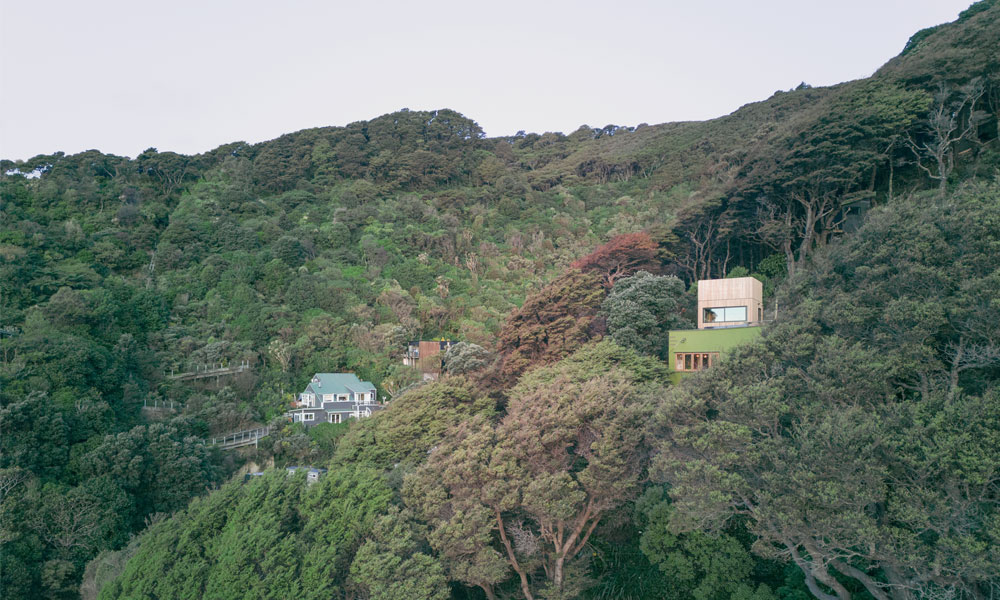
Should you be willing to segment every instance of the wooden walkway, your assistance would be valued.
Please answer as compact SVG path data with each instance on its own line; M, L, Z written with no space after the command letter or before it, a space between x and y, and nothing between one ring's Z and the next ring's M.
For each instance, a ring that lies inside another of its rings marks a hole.
M259 439L267 436L270 432L270 427L264 427L255 429L239 431L209 440L205 440L207 444L218 446L223 450L229 450L252 445L256 446Z
M168 378L177 381L189 381L214 377L217 379L224 376L234 375L251 369L249 361L244 361L236 366L223 366L222 364L202 365L196 368L196 370L177 374L172 373Z

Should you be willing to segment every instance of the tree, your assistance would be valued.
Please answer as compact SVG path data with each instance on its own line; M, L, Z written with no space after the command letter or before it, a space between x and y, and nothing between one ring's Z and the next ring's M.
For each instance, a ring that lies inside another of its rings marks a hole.
M233 505L228 508L225 521L217 535L204 541L208 561L199 556L189 556L188 559L202 559L208 567L198 583L203 586L203 598L223 600L232 596L232 590L238 590L246 598L280 598L297 597L303 593L300 573L303 549L296 538L301 525L298 507L305 485L304 476L290 477L282 471L277 471L250 483L237 496Z
M331 597L349 588L349 577L354 553L362 541L362 536L369 535L372 528L390 506L393 493L376 470L334 461L331 470L305 494L302 513L308 518L298 539L304 554L301 566L301 588L303 598L319 600Z
M450 594L441 564L432 557L419 551L418 539L412 530L413 525L396 508L376 521L366 540L357 551L350 567L351 586L360 591L363 597L373 600L406 600L417 598L432 600L447 600Z
M799 122L793 123L776 147L763 145L759 155L753 155L743 169L744 175L736 182L734 216L744 213L748 221L757 224L751 233L770 247L785 253L789 276L802 268L815 248L826 245L843 220L843 207L853 201L873 197L879 168L892 161L899 142L927 108L930 100L925 93L878 81L870 80L848 84L829 97Z
M103 442L87 454L80 463L83 476L95 478L108 476L128 494L131 500L133 522L137 527L142 524L146 516L158 512L169 513L182 508L190 498L204 491L209 485L218 480L220 474L213 451L196 438L183 436L174 428L161 424L155 424L148 426L138 426L127 432L106 436Z
M985 112L976 110L976 105L986 92L983 82L979 77L962 86L956 93L942 84L934 97L934 103L925 125L926 129L922 140L918 141L912 135L907 137L907 143L916 160L916 165L932 179L938 181L938 195L944 197L948 179L955 166L955 158L956 146L964 140L978 142L978 128L989 117ZM927 160L931 161L931 167L924 164Z
M47 394L43 392L33 392L24 400L13 403L0 409L0 427L5 432L0 438L0 466L7 468L19 468L28 470L40 476L51 476L60 474L68 460L68 444L69 429L61 411L47 410Z
M735 518L746 518L756 541L752 548L766 557L787 560L799 568L811 593L822 600L848 600L861 588L878 600L898 600L943 593L979 596L996 583L994 565L1000 558L1000 539L992 525L998 518L1000 404L997 399L994 345L998 307L990 300L1000 293L996 254L988 250L999 242L993 187L969 186L947 199L876 210L857 236L817 257L815 268L793 287L781 320L758 344L738 350L713 373L690 378L664 396L658 419L664 431L655 465L658 478L669 483L675 511L670 522L678 531L719 531ZM976 345L976 358L964 363L962 344Z
M684 283L675 276L656 276L644 271L639 271L635 275L618 281L601 306L606 315L608 332L617 343L640 352L666 358L669 330L682 329L692 327L690 320L683 316L683 297L685 290Z
M121 540L126 529L124 522L128 509L128 500L110 480L106 479L92 480L85 485L66 490L51 484L41 488L36 509L33 513L32 526L44 542L56 550L60 558L73 560L89 556L90 552L113 546Z
M598 274L605 288L611 288L618 279L629 276L640 270L658 272L660 267L657 257L657 245L646 232L638 232L616 236L607 243L595 249L592 253L577 260L571 266L584 272Z
M662 479L669 481L678 512L671 524L685 532L706 526L717 531L734 515L746 515L756 538L755 549L765 557L789 560L803 572L809 590L820 600L849 599L853 593L840 579L852 579L879 600L908 598L911 589L929 593L936 588L977 593L992 577L985 565L998 559L999 543L986 524L997 517L991 510L981 514L974 505L995 495L997 454L995 448L997 409L990 398L960 398L947 407L937 396L913 404L892 402L884 371L863 368L857 377L873 383L847 382L826 370L834 357L875 362L875 354L820 342L815 362L807 366L761 351L747 350L741 357L723 365L724 376L679 387L665 403L663 418L669 424L669 441L658 462ZM962 425L977 432L975 441L952 427L952 411L974 411L978 418ZM974 456L965 472L950 466L961 456ZM758 380L765 364L787 373ZM810 347L802 333L782 343L797 342L801 351ZM839 386L853 391L857 401L833 391ZM936 450L930 451L920 440L934 439ZM755 376L738 376L734 370L756 371ZM690 451L700 448L697 459Z
M131 540L127 546L119 550L107 550L103 551L87 564L80 587L79 593L82 600L96 600L100 591L105 585L119 576L124 570L126 563L137 552L140 538L136 537Z
M588 348L567 360L527 374L511 392L506 415L496 424L484 418L463 422L452 428L448 436L430 455L426 463L404 481L404 497L431 525L430 539L437 551L463 561L464 580L488 591L501 575L492 544L499 541L499 553L519 578L522 595L530 600L542 591L530 583L538 572L544 573L547 597L571 596L583 581L571 575L578 572L580 555L603 516L636 494L644 467L643 426L652 408L638 380L640 376L620 365L609 369L596 348ZM453 532L465 530L471 535L457 537Z
M600 278L596 273L586 273L573 269L548 284L537 293L527 298L521 308L509 315L499 332L499 347L503 349L499 369L505 380L512 381L533 364L544 364L558 360L570 354L599 332L598 312L605 295Z
M282 339L274 339L268 346L268 350L271 355L279 364L283 372L287 372L291 364L292 356L292 346Z
M184 598L230 598L237 589L243 598L297 598L316 600L340 597L357 588L349 580L350 567L358 548L390 505L393 493L378 472L348 464L333 465L318 483L307 484L304 473L288 474L284 469L272 470L247 482L233 481L206 497L193 500L187 508L160 522L154 523L142 537L120 575L104 586L99 597L105 600L117 598L156 597L164 600ZM113 555L107 568L118 570Z
M481 346L466 342L459 342L450 346L446 352L443 359L444 370L452 374L464 374L484 368L492 357L491 353Z
M694 208L681 213L673 230L665 236L668 247L677 267L688 274L690 280L694 281L713 278L713 274L725 273L732 256L727 242L727 251L724 257L720 257L722 244L730 240L734 229L733 217L718 199L710 199Z
M478 415L494 415L496 402L484 397L466 378L459 376L446 376L435 382L411 389L394 399L388 409L357 423L340 439L334 459L339 464L361 464L388 469L400 464L410 466L421 462L449 428L462 421Z
M665 574L663 585L672 588L673 593L697 600L740 598L767 600L775 597L767 585L762 584L755 586L751 576L755 566L753 557L740 541L727 531L713 534L697 531L679 535L671 531L670 522L672 508L662 488L654 487L648 490L639 501L642 532L639 543L643 554Z

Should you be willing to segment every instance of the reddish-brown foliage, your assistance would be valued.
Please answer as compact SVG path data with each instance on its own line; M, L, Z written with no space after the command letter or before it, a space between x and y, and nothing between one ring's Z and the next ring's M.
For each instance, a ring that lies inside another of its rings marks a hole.
M528 297L523 306L509 315L499 334L499 345L501 349L500 374L504 381L510 382L534 364L546 364L565 357L602 331L598 313L606 294L599 275L573 269L550 283L537 293Z
M637 232L617 236L587 255L574 262L571 266L587 273L594 273L600 276L602 284L607 288L611 288L616 280L629 276L640 270L644 270L656 274L660 272L660 263L657 258L658 246L646 232Z

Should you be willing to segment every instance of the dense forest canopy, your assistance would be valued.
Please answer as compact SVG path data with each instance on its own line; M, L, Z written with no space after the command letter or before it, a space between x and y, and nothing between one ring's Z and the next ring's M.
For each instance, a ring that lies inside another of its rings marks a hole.
M702 600L849 600L986 599L1000 591L1000 180L1000 4L982 0L950 23L916 33L901 53L869 78L824 88L803 85L709 122L599 127L488 139L475 121L453 110L405 110L345 126L308 129L258 144L235 142L192 157L150 148L133 159L92 151L0 161L0 590L9 598L659 598ZM781 307L760 341L673 387L667 381L667 331L692 326L697 279L752 275L762 281L767 305ZM376 385L388 408L365 420L305 428L281 416L316 372L351 372ZM400 357L411 340L456 340L441 379L426 384ZM249 450L223 451L206 439L268 424L272 433ZM243 364L229 376L186 382L176 374ZM284 472L292 464L328 468L318 484ZM266 471L244 483L245 471Z

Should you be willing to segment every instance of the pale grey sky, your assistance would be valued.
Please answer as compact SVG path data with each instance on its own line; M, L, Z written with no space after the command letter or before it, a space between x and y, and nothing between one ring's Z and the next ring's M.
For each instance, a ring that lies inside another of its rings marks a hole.
M477 121L491 137L520 131L572 131L584 123L597 126L709 119L805 81L816 87L867 76L901 50L909 36L919 29L955 19L972 0L738 0L472 1L196 0L50 0L40 3L0 0L0 158L23 159L42 153L91 149L133 157L147 147L192 154L238 140L257 142L304 128L345 124L398 110L452 108Z

